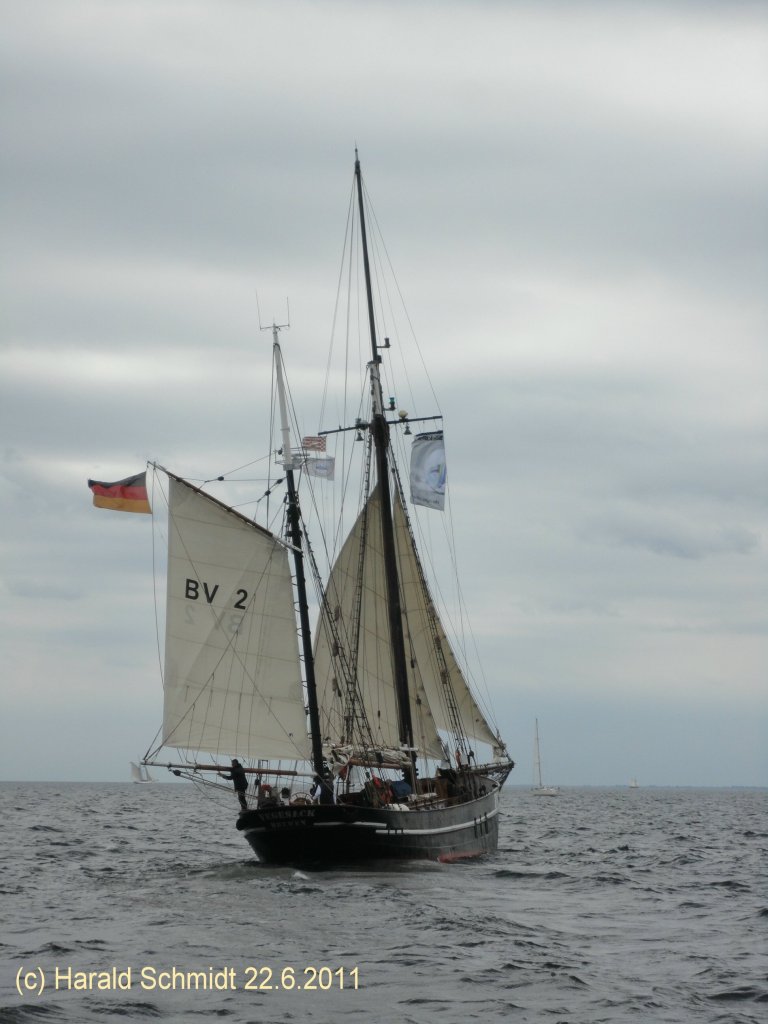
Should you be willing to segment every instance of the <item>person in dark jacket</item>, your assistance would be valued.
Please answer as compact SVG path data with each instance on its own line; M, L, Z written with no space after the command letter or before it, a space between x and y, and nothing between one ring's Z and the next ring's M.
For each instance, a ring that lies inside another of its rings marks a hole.
M231 771L229 774L217 773L221 777L233 781L233 785L239 801L242 812L247 810L246 792L248 785L246 774L240 762L234 757L231 762Z
M334 804L334 793L331 785L328 780L324 779L316 773L313 777L313 787L310 793L310 797L313 803L330 804Z

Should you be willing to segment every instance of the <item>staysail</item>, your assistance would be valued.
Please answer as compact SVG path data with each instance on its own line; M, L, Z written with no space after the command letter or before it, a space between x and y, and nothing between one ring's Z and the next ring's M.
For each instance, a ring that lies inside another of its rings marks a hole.
M394 521L405 622L406 641L410 648L411 663L425 691L434 721L440 729L451 732L455 729L454 714L459 718L463 732L467 737L495 746L500 742L471 693L431 598L402 504L398 499L394 504Z
M273 535L210 496L169 474L169 538L163 731L162 744L187 750L265 758L307 758L309 749L290 570L286 548Z
M326 590L326 601L316 634L315 667L324 733L351 743L352 737L344 734L344 693L334 661L334 636L339 634L339 623L344 623L347 633L340 636L348 651L357 651L356 672L358 688L375 744L395 749L399 748L398 720L386 600L384 558L381 537L381 499L378 485L369 497L333 567ZM409 684L414 741L422 754L441 759L445 754L438 729L454 733L457 713L465 735L495 745L497 738L471 695L427 590L400 498L394 501L395 536L399 566L405 642L410 669ZM332 616L336 630L329 627Z

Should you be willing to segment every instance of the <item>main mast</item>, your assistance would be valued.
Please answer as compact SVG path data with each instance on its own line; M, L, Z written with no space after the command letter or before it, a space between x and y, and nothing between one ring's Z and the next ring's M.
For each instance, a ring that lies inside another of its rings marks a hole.
M278 338L279 327L273 323L273 349L277 388L281 420L282 452L288 496L287 514L289 535L293 549L296 588L309 712L313 767L317 774L324 776L324 761L315 675L302 545L301 518L293 471L294 462L290 440L290 433L282 365L282 356Z
M415 785L413 733L400 593L400 585L396 554L389 466L389 426L386 419L380 376L381 357L377 341L365 220L360 162L356 150L355 169L369 322L372 356L370 367L373 403L371 429L373 437L381 502L381 521L392 659L398 714L399 737L411 760L411 781Z

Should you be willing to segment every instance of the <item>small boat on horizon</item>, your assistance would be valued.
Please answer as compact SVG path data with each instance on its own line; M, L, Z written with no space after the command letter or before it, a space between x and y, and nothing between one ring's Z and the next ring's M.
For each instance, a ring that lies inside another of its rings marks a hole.
M142 784L153 783L157 781L151 774L147 766L143 764L138 764L131 761L130 764L132 782L136 784Z
M551 797L558 796L560 792L559 787L544 784L542 780L542 771L541 764L538 719L535 719L534 758L534 781L532 793L537 796L546 796Z

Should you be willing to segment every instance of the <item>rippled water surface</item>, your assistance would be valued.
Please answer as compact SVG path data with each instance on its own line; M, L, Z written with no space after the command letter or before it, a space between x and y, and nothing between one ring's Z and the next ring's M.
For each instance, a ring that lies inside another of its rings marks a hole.
M394 868L313 873L259 866L234 826L234 806L222 806L190 786L0 784L1 1022L86 1023L108 1020L221 1021L398 1022L409 1024L518 1021L590 1024L601 1022L759 1022L768 1016L765 953L768 927L766 791L565 789L557 799L536 798L523 789L505 789L499 853L484 861L452 865L415 864ZM208 988L194 992L195 971Z

